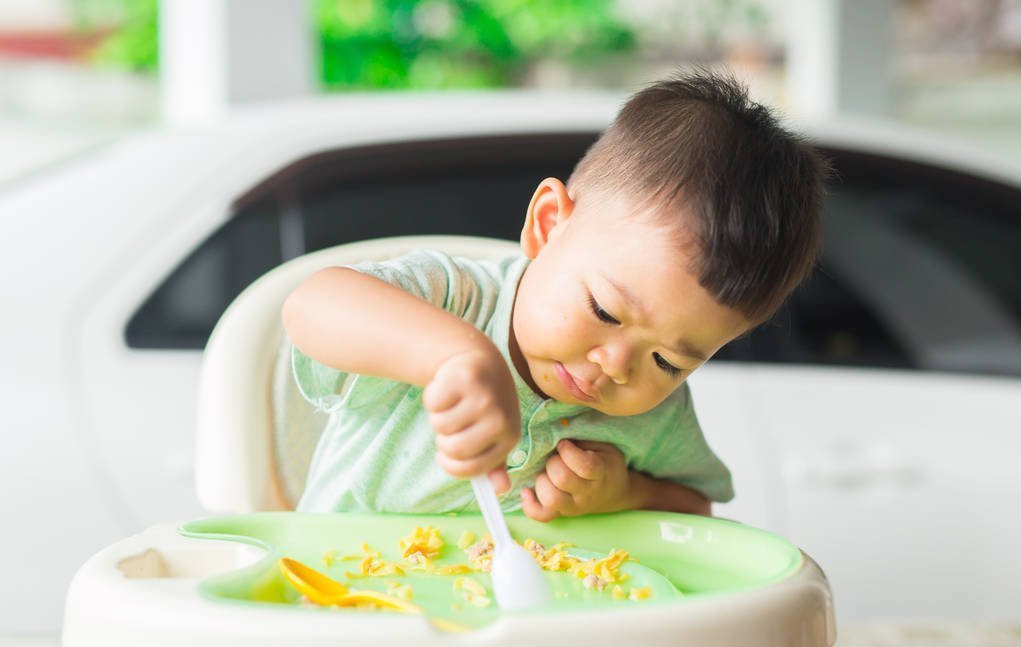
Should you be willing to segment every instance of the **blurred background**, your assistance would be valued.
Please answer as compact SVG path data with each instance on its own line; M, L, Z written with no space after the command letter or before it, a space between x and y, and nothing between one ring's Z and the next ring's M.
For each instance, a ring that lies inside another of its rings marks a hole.
M15 314L0 318L0 338L15 340L0 363L0 504L11 527L37 532L0 532L0 554L17 556L7 576L25 586L0 590L0 645L57 645L67 585L90 554L153 525L203 515L195 490L196 388L205 341L229 302L257 277L288 259L346 242L391 235L463 233L515 239L522 205L540 177L567 174L622 98L643 85L686 66L726 67L747 84L753 97L812 129L839 172L828 200L820 268L771 324L724 349L692 378L701 421L735 475L739 497L719 513L785 535L819 561L833 585L843 646L1021 645L1021 525L1014 510L1021 495L1021 217L1021 0L0 0L0 299Z
M812 110L799 97L797 58L819 58L806 44L821 27L811 2L779 0L563 0L544 2L513 0L310 0L308 11L313 29L309 92L334 93L362 90L404 91L510 87L619 89L627 92L684 64L729 64L750 86L754 96L794 115ZM0 0L0 179L7 179L126 131L141 129L172 119L160 81L160 3L156 0ZM1021 0L868 0L883 32L882 69L872 71L885 84L864 108L849 101L837 108L866 110L943 132L952 132L994 148L1015 152L1021 144ZM841 53L853 60L874 50L876 31L867 25Z

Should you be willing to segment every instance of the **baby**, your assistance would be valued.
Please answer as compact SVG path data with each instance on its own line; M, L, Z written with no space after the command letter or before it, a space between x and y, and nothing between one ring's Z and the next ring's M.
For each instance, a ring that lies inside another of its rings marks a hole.
M552 177L540 182L527 208L520 243L524 255L497 262L475 261L426 250L386 262L322 269L289 295L282 310L285 329L294 345L293 370L302 395L330 416L315 452L299 511L452 512L474 507L468 477L488 472L506 510L520 509L533 520L640 508L710 515L710 501L728 501L733 495L730 473L704 440L685 379L723 346L768 319L812 268L818 252L827 164L808 144L785 130L730 77L700 72L656 83L634 95L564 183Z

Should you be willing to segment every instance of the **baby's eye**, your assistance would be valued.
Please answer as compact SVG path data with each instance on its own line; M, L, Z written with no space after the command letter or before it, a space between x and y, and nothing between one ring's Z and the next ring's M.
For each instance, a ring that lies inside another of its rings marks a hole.
M589 306L596 317L605 323L615 325L619 325L620 321L615 318L603 309L595 300L593 296L589 293L588 300Z
M657 365L672 377L676 377L681 373L681 369L674 366L668 362L658 353L653 353L654 359Z

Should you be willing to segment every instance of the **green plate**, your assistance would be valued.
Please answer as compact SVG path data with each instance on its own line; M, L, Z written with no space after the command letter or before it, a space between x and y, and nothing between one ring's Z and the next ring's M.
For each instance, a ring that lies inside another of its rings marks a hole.
M641 511L558 519L546 524L519 515L507 515L512 534L520 541L529 537L549 547L561 541L575 545L567 551L581 558L602 557L615 548L627 550L633 559L620 568L629 577L621 585L625 592L647 586L652 594L645 600L614 599L611 586L602 591L586 589L580 579L568 573L546 573L555 596L552 604L541 612L587 609L600 612L651 604L682 604L686 601L761 587L789 577L801 567L802 555L796 547L778 536L734 522L697 516ZM446 619L468 627L482 626L499 614L494 605L483 609L466 603L452 585L456 577L471 577L491 592L490 576L479 572L463 576L439 576L410 571L404 576L367 577L348 580L345 573L358 571L358 561L336 561L328 566L323 557L330 550L339 555L358 554L365 542L380 553L383 560L402 562L398 541L418 526L437 526L446 544L435 565L469 563L464 552L455 545L465 530L481 538L487 531L480 515L371 515L270 512L210 518L188 523L181 528L182 535L204 539L220 539L252 544L267 549L266 557L247 567L204 580L199 586L202 596L223 603L270 605L310 612L339 613L380 613L347 609L309 607L301 604L301 597L282 576L276 564L279 557L290 557L353 587L386 592L390 581L411 585L415 602L432 618Z

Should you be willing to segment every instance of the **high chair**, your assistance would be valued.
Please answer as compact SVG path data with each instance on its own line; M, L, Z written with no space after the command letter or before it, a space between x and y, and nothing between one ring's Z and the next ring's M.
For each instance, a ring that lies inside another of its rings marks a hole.
M560 644L565 636L593 644L618 644L624 634L642 644L753 645L832 645L835 640L832 599L824 574L810 558L791 546L791 564L778 563L783 574L766 584L669 603L653 604L606 613L581 610L503 615L481 629L457 635L440 632L418 618L377 612L327 611L241 599L217 599L198 583L218 574L256 570L275 557L268 542L202 532L202 538L183 536L174 525L160 525L118 542L97 553L81 567L68 589L62 642L68 647L87 645L325 645L412 641L418 646L454 644L491 645L527 642L531 645ZM198 394L196 454L196 487L202 507L215 514L259 513L284 529L297 512L266 516L264 511L291 511L302 492L311 454L326 419L299 395L290 374L290 347L284 337L279 313L284 299L302 280L323 267L396 257L416 249L431 248L470 258L500 258L520 252L517 243L494 239L448 236L418 236L379 239L337 246L302 256L273 269L244 290L221 316L204 351ZM735 562L754 554L770 560L768 552L743 551L741 541L785 541L732 522L705 520L709 528L699 541L731 546ZM636 523L650 522L662 539L682 546L701 525L684 523L685 515L646 517L637 512ZM282 595L276 582L267 584L263 600ZM730 560L725 551L716 560Z

